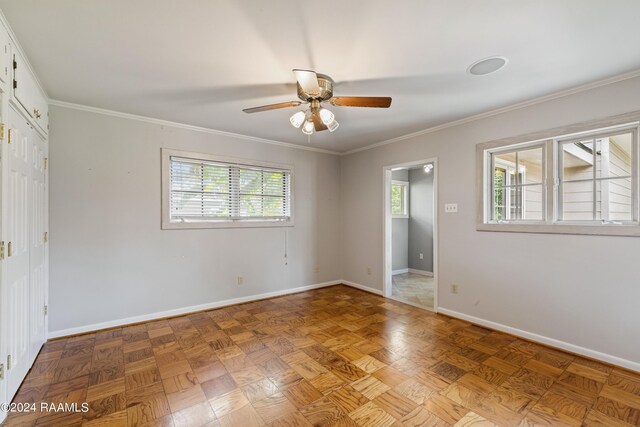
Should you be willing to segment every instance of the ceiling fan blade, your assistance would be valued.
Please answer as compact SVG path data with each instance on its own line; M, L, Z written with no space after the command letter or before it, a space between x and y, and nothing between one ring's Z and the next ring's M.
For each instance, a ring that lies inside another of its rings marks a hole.
M331 105L338 106L361 107L387 108L391 107L392 97L334 97L329 101Z
M315 131L318 132L329 129L327 127L322 121L317 111L312 113L311 117L314 124Z
M271 110L298 106L303 103L299 101L291 101L287 102L272 104L256 107L244 109L242 110L246 113L253 113Z
M294 69L293 71L297 81L300 86L304 92L312 96L320 95L321 91L320 87L318 82L317 75L314 71L308 70Z

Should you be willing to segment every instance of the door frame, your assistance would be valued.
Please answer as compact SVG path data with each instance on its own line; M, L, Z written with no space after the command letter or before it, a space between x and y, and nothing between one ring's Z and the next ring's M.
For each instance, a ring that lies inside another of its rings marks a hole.
M417 307L437 313L438 309L439 267L438 261L439 245L438 220L438 178L439 170L437 157L433 157L426 159L382 166L383 186L383 293L384 297L396 300L392 295L392 226L391 203L391 192L392 170L398 168L407 167L407 168L431 163L434 165L433 172L433 271L435 284L434 291L434 305L433 309L416 305Z

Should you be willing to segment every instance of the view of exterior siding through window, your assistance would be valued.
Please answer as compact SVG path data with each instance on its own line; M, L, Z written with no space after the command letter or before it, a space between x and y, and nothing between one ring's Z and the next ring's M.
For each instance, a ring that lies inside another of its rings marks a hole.
M627 131L619 134L602 137L565 141L559 144L561 167L559 198L559 213L563 221L629 221L633 221L632 196L632 150L634 133Z
M543 220L543 167L542 169L544 151L542 147L534 147L522 150L497 153L493 155L493 184L494 194L493 219L498 221L503 220Z

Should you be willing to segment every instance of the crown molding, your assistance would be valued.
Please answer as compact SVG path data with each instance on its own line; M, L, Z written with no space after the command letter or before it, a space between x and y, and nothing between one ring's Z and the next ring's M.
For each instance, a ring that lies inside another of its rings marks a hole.
M335 151L283 142L264 138L256 137L213 129L181 123L127 113L63 101L52 99L47 100L50 105L99 114L165 126L205 133L250 141L264 143L289 148L309 151L333 155L340 155L341 153Z
M344 156L399 142L419 136L435 132L467 123L494 116L564 97L583 92L600 87L630 79L640 77L640 69L634 71L603 79L550 94L496 109L438 125L419 131L411 133L340 153L341 156Z

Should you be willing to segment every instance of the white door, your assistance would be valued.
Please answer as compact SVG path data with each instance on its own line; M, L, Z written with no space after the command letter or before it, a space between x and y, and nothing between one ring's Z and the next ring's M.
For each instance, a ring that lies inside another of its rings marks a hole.
M29 207L30 229L30 287L29 291L30 297L30 354L29 365L34 360L45 340L45 314L44 310L46 298L45 292L46 288L45 235L46 213L46 200L47 188L45 160L47 156L47 148L44 139L32 128L29 137L31 155L29 159L31 170L29 198L31 202Z
M4 367L6 356L5 350L6 334L5 328L6 322L5 296L4 275L4 262L0 262L0 364ZM4 175L6 170L5 160L7 150L6 145L6 129L2 135L4 140L0 140L0 197L6 191L2 188L6 179ZM6 382L4 379L0 379L0 405L8 402L7 395ZM2 220L4 216L4 206L0 202L0 241L4 244L4 236L1 234L4 227ZM0 411L0 424L6 417L7 411ZM3 103L4 93L0 91L0 107Z
M8 124L11 142L5 146L7 156L5 164L7 168L6 200L8 205L7 226L4 236L6 248L5 253L6 278L5 301L6 313L5 322L7 360L5 364L8 400L13 397L30 367L29 312L29 275L30 269L29 210L30 163L31 143L30 139L31 131L29 123L12 108L8 109Z

